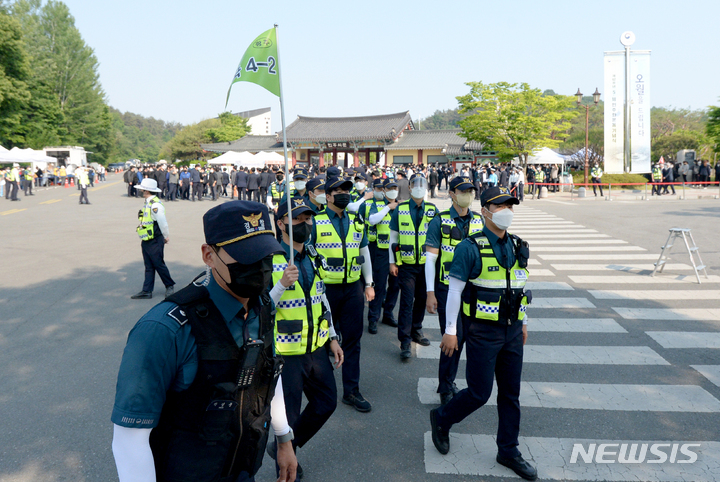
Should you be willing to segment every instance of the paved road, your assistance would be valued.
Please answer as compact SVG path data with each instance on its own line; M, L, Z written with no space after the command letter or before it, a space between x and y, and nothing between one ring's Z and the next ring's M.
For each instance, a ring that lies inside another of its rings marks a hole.
M530 241L532 253L531 280L535 283L522 392L521 450L539 466L541 480L720 480L720 317L717 300L720 294L720 249L717 242L720 202L709 198L681 201L670 199L601 201L554 198L526 202L518 211L512 230ZM17 203L0 201L0 419L0 481L108 481L116 479L110 444L112 431L109 417L113 402L115 379L126 336L135 321L157 301L133 301L128 298L142 287L143 265L134 227L142 200L126 198L120 176L109 176L108 182L90 190L90 206L79 206L74 189L52 188ZM363 415L341 404L324 429L298 454L309 481L357 480L432 481L504 480L517 477L495 464L493 441L498 419L492 402L452 429L451 453L442 458L429 441L428 410L434 405L437 347L414 349L410 363L400 363L396 333L382 324L379 334L363 336L361 390L375 408ZM700 441L699 457L695 464L618 464L568 463L574 443L634 443ZM172 275L181 286L202 270L199 246L203 241L201 216L213 203L172 202L167 208L172 238L165 253ZM697 285L687 254L677 253L659 278L647 276L671 227L691 227L711 279ZM426 335L434 342L441 340L436 317L426 317ZM257 480L273 480L273 468L267 459ZM163 296L159 278L155 295ZM464 379L464 361L458 378Z

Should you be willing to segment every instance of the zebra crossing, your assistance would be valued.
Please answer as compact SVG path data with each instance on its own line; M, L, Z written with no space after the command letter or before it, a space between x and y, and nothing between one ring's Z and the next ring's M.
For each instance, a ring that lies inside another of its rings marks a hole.
M633 420L680 425L694 418L718 421L720 410L720 364L717 350L720 346L720 310L714 307L720 298L719 275L702 281L715 289L692 289L696 281L690 265L680 261L667 264L663 273L651 279L649 275L659 254L596 230L535 209L518 206L510 231L528 241L531 247L530 284L535 296L528 312L530 337L524 351L524 367L520 399L523 415L519 448L526 459L537 466L540 480L576 480L653 481L720 480L720 429L702 440L685 440L682 429L663 431L637 424ZM482 408L470 417L482 418L485 433L467 433L467 420L452 428L449 454L442 456L434 447L429 430L424 435L424 458L426 473L517 478L512 472L495 462L496 417L477 413L495 408ZM692 442L697 458L691 463L666 459L626 464L602 462L585 452L573 453L579 445L584 448L616 444L628 446L657 443L673 445L676 457L679 445ZM438 405L436 362L440 357L439 341L427 347L416 346L416 362L427 364L427 376L417 379L418 402L430 406ZM424 329L431 339L440 340L438 316L425 315ZM583 423L587 419L600 421L606 418L625 421L609 437L601 422L596 425ZM573 431L571 422L538 430L542 420L575 420L580 429ZM465 362L461 362L457 383L460 389L467 387L464 377ZM496 405L496 386L487 405Z

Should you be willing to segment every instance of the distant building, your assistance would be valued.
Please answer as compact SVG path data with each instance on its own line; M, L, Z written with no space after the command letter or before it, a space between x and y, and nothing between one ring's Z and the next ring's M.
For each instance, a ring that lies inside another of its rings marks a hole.
M271 108L262 108L236 113L234 115L248 119L248 125L250 129L249 135L270 135L271 131Z
M57 166L67 166L72 165L79 166L83 166L87 165L87 154L92 152L85 151L84 147L76 146L61 146L59 147L45 147L43 150L47 156L53 157L57 159Z

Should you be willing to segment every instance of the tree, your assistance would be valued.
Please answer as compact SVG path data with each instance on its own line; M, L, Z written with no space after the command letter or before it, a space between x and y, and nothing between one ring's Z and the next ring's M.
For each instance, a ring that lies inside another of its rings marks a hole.
M250 129L247 123L249 119L236 116L229 112L224 112L219 115L220 127L212 128L208 129L207 134L213 143L222 142L228 142L239 139L245 136Z
M458 109L449 109L447 110L437 110L430 116L426 118L418 120L418 129L425 130L437 130L454 129L458 128L458 122L463 117L458 113Z
M693 130L679 130L671 134L660 137L654 140L652 144L651 158L652 162L657 162L661 156L669 160L675 160L678 151L684 149L690 149L699 150L707 141L703 133Z
M0 143L11 147L15 145L23 145L25 139L21 130L23 113L27 110L27 104L30 99L30 92L27 82L30 72L27 56L22 39L22 32L20 23L5 12L3 7L0 11Z
M708 112L708 120L706 126L706 133L712 144L714 152L720 152L720 107L716 106L710 106Z
M481 82L468 82L471 89L469 94L457 97L460 106L459 113L469 115L458 122L465 138L483 143L499 153L501 159L516 156L521 159L523 166L527 166L527 159L534 150L543 147L557 148L566 136L570 125L569 121L579 114L573 105L575 97L558 95L545 95L538 89L532 89L527 83L515 84L504 82L486 85Z
M204 153L201 144L213 142L208 132L214 129L219 129L222 125L218 118L205 120L195 124L188 125L181 130L168 142L163 147L160 153L161 157L173 160L175 159L188 160L199 159L203 157Z

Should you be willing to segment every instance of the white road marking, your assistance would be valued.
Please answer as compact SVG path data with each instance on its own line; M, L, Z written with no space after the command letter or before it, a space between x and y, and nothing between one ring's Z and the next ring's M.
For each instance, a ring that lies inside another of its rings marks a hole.
M556 309L569 308L573 309L584 308L595 308L596 306L586 298L534 298L530 305L530 309L549 308Z
M557 234L553 235L543 234L539 235L533 234L526 234L522 239L528 240L551 239L573 239L596 238L610 238L610 235L603 234L597 233L599 234Z
M614 308L612 309L625 319L662 320L705 320L720 321L720 309L700 308L689 309L671 308Z
M529 270L532 277L547 277L556 276L554 272L548 269L534 269L534 268Z
M661 331L648 331L646 333L664 348L670 349L674 348L678 349L691 348L695 348L716 349L720 348L720 333L716 332L683 332Z
M530 332L563 332L586 333L628 333L625 329L613 319L609 318L575 318L571 319L563 318L542 318L530 317L528 324L528 328Z
M538 258L548 261L599 261L608 260L612 261L629 260L653 260L657 261L659 256L655 254L644 254L638 253L636 254L575 254L553 255L539 255ZM531 245L531 252L534 251Z
M528 261L528 265L531 266L540 266L541 264L542 263L538 260L534 259L529 259Z
M530 226L551 224L558 225L573 225L576 224L572 221L568 221L557 219L549 220L551 219L545 220L540 220L536 221L525 218L517 222L518 223L513 222L513 226ZM515 217L512 219L516 219Z
M646 449L645 463L585 463L582 457L577 457L577 463L570 464L574 445L582 444L585 451L592 444L627 444L632 455L632 444L636 444L638 455L642 444L660 442L668 445L661 449L669 452L672 444L683 443L678 441L614 440L538 437L520 437L518 449L538 470L540 480L563 480L633 482L639 481L658 482L717 481L717 473L720 462L720 442L710 441L692 442L700 445L687 448L697 455L697 462L683 464L666 462L662 464L646 462L659 459ZM497 447L494 435L450 433L450 453L442 456L433 445L431 431L424 434L424 460L427 473L510 478L520 480L512 471L496 462ZM689 460L688 456L677 454L675 461ZM615 445L615 454L621 449ZM612 447L608 447L609 453L613 452Z
M716 300L720 299L720 290L588 290L589 293L597 299L617 299L640 300L657 300L661 301L668 300Z
M696 370L709 380L709 381L718 386L720 386L720 365L691 365L692 368Z
M522 407L593 410L609 410L614 411L720 413L720 401L701 387L694 385L605 384L540 382L522 382L519 400ZM418 382L418 394L421 404L439 404L439 396L436 392L438 383L436 378L420 378ZM497 387L494 383L491 395L486 405L497 405ZM462 389L467 387L467 380L456 379L457 386Z
M526 236L521 238L531 243L531 250L538 245L568 245L591 244L627 244L627 241L611 239L543 239L545 240L527 238Z
M646 249L641 247L635 246L579 246L574 248L562 247L539 247L537 248L531 247L531 252L575 252L599 252L622 251L646 251ZM568 259L567 257L562 259Z
M526 289L533 290L555 290L572 291L575 289L566 282L558 282L536 281L529 281L526 285Z
M655 268L653 264L551 264L552 268L559 271L624 271L628 272L647 271L651 271ZM664 269L671 270L693 270L692 266L680 263L667 263Z
M638 275L630 273L620 276L568 276L573 283L580 284L600 284L604 283L609 284L676 284L680 283L689 284L697 284L697 278L693 275L674 275L664 274L651 277L648 275ZM702 278L703 284L708 283L720 283L720 276L712 275L708 279Z

